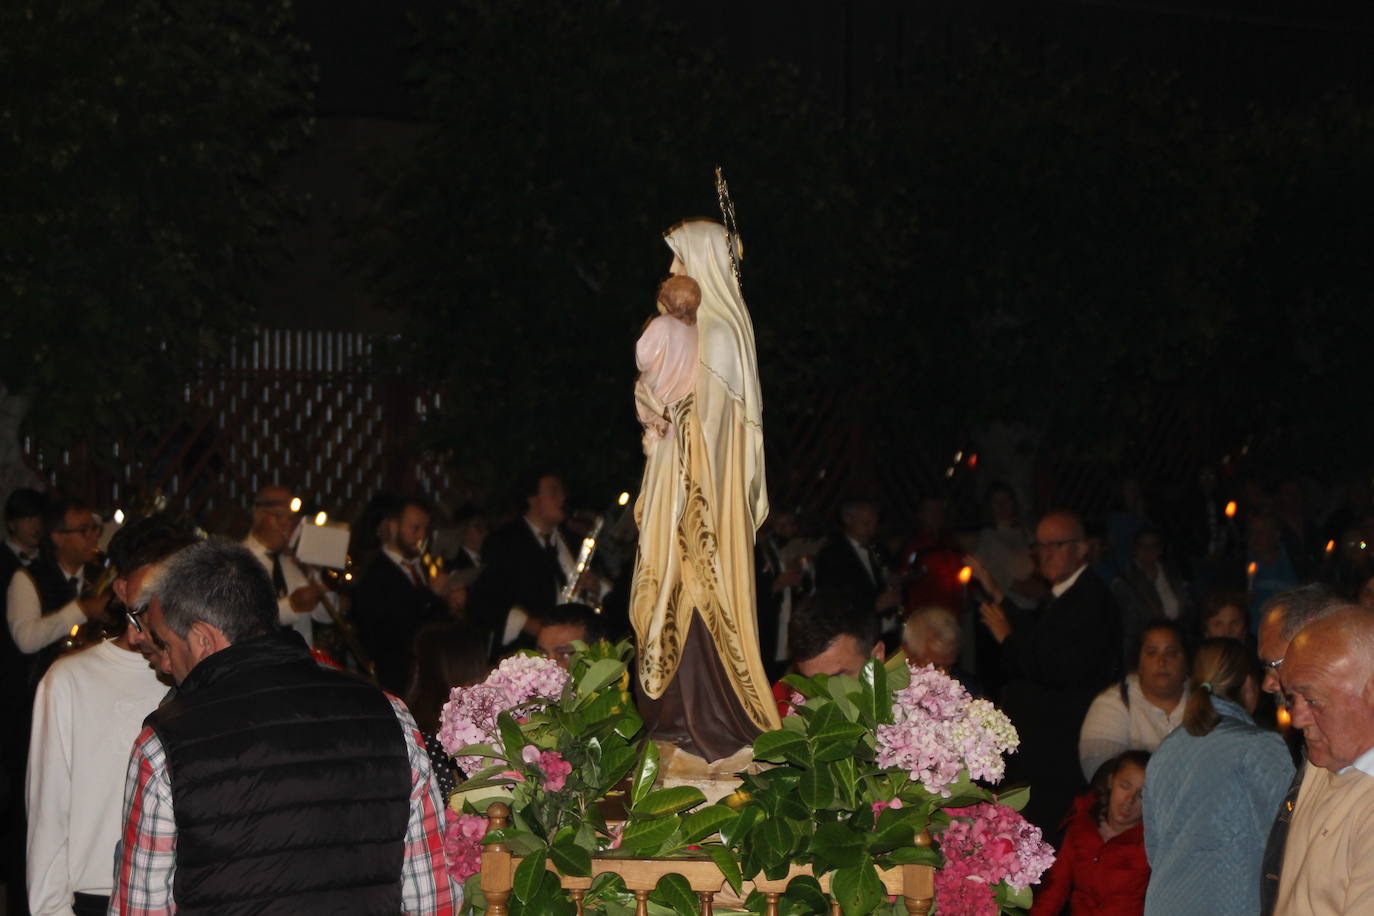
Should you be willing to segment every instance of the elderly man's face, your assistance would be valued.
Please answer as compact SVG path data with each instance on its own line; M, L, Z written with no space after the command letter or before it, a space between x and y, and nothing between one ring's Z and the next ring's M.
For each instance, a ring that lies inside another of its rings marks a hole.
M1281 677L1291 706L1293 725L1302 729L1306 740L1309 760L1315 765L1336 771L1348 766L1374 744L1374 693L1369 682L1367 666L1344 654L1341 647L1302 641L1301 634L1289 648L1290 656L1283 665Z
M1084 565L1088 547L1082 531L1072 518L1061 516L1049 516L1040 522L1036 530L1036 550L1042 575L1054 585L1066 580Z

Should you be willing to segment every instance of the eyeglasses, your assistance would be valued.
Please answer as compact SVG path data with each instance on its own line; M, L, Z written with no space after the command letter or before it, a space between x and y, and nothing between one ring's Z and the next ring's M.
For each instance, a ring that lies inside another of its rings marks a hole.
M1280 658L1273 660L1262 660L1262 666L1277 673L1278 670L1284 661L1284 658Z
M84 525L68 528L62 528L56 529L56 533L92 535L100 532L102 526L96 522L91 522Z
M127 618L130 624L140 634L145 633L139 618L147 611L149 605L146 602L137 607L126 607L125 612Z
M1080 537L1067 539L1055 541L1038 542L1031 545L1033 550L1042 551L1048 551L1060 549L1084 540Z

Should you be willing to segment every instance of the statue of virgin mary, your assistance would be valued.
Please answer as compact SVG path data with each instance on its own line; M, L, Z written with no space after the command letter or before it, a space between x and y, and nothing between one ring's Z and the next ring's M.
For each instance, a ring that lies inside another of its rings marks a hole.
M698 353L690 393L665 407L668 433L651 441L635 513L640 533L629 611L637 638L641 709L651 736L711 762L725 758L750 745L757 734L780 725L760 654L755 602L754 537L767 514L760 390L752 324L732 265L729 234L721 223L690 219L664 233L673 257L670 272L689 276L700 286L701 300L696 318Z

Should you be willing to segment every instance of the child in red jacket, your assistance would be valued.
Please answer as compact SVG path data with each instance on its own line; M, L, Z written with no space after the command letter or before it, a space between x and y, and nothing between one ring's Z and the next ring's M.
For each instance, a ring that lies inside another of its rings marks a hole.
M1079 797L1065 823L1064 838L1057 858L1041 887L1036 890L1031 916L1056 916L1064 911L1073 916L1141 916L1150 872L1144 849L1141 798L1149 752L1134 750L1125 752L1101 765L1094 776L1090 791Z

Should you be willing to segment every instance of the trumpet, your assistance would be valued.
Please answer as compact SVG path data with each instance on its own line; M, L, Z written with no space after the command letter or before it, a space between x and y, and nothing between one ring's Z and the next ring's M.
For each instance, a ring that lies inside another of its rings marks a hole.
M572 603L579 592L579 586L582 575L588 569L597 546L599 533L604 523L604 516L597 515L594 520L590 530L582 542L577 558L574 571L560 593L559 604Z

